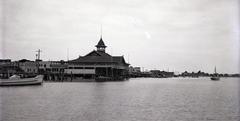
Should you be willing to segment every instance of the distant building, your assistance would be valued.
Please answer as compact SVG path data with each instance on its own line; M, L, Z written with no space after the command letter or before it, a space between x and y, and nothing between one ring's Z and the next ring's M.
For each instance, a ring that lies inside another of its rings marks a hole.
M19 61L18 64L19 68L25 72L25 73L34 75L38 73L37 63L34 61Z
M132 77L141 77L142 76L141 69L140 67L134 67L130 66L128 72L129 70L129 76Z
M134 68L131 66L130 66L128 71L130 75L131 74L134 72Z
M170 72L157 70L150 70L150 71L152 75L152 77L173 77L174 76L174 72Z
M62 60L60 61L39 61L38 64L39 66L38 67L39 73L44 75L44 79L47 80L63 80L64 76L64 69L68 68L67 67L67 62L66 62Z
M141 72L141 67L134 67L133 70L134 68L134 72Z
M150 70L152 77L163 77L163 75L162 75L160 70Z
M9 59L0 59L0 78L7 78L12 75L18 73L20 70L16 62L13 62Z
M84 78L92 78L96 79L103 78L109 78L115 80L125 78L128 74L128 70L129 64L125 62L125 60L123 56L113 56L105 52L107 51L105 50L107 46L104 43L101 37L97 45L96 46L97 50L94 50L84 56L80 56L79 58L72 60L68 62L68 67L69 68L65 69L65 74L71 75Z
M0 59L0 66L2 64L11 62L11 59Z

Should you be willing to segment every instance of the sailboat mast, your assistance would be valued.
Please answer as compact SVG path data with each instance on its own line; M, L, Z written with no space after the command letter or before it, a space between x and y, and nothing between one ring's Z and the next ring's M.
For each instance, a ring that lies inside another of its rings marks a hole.
M69 48L67 48L67 61L69 61Z
M217 73L216 70L216 65L214 69L215 75Z

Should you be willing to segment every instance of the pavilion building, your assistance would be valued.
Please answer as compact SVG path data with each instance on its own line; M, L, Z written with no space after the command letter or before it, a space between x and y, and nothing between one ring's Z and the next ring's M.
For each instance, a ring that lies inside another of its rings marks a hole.
M64 71L65 74L71 77L81 77L85 79L106 80L121 80L127 78L128 74L128 70L129 64L127 63L126 62L123 56L111 56L110 54L106 53L106 46L103 41L102 36L96 46L97 50L94 50L84 56L80 56L79 58L72 60L71 59L68 63L68 66Z

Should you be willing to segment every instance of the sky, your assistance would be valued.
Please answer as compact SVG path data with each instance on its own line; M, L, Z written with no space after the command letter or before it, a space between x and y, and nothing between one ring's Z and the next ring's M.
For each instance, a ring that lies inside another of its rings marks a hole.
M79 55L84 56L94 49L101 36L101 27L102 29L102 36L105 43L107 45L106 52L112 55L119 56L123 55L126 61L133 66L138 66L148 70L152 69L156 69L179 72L187 71L192 72L202 71L212 73L216 65L218 73L239 73L240 61L240 43L239 39L240 35L239 5L238 0L60 0L0 0L1 9L0 10L0 58L18 60L23 58L33 60L36 58L36 49L42 49L41 59L46 60L59 60L76 59Z

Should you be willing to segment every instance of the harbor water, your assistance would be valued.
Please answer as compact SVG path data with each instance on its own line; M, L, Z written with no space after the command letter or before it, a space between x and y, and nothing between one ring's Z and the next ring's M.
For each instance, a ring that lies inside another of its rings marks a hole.
M40 86L28 86L6 87L0 87L0 120L3 121L240 121L239 103L240 101L240 78L223 78L219 81L211 81L210 78L134 78L127 81L119 82L56 82L58 83L48 82Z

